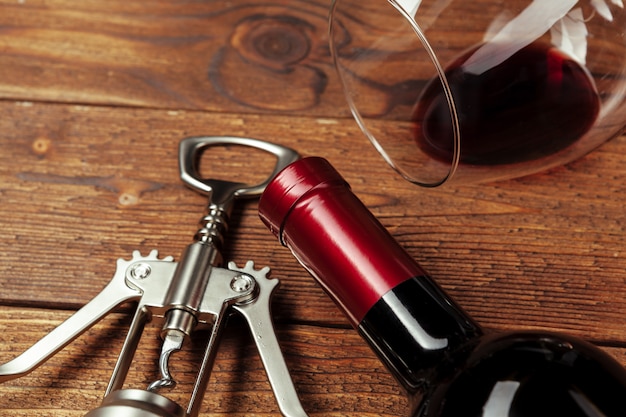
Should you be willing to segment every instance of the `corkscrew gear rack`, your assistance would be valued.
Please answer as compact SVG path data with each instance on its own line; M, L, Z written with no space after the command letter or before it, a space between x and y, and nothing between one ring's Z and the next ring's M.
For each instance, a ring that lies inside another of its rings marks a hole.
M279 283L278 279L268 279L269 268L256 269L251 260L242 268L231 262L223 269L221 251L235 200L259 196L273 177L283 168L298 159L298 153L288 148L255 139L233 137L191 137L181 141L179 149L180 177L187 186L209 197L208 212L202 219L200 229L177 263L170 257L159 258L155 249L146 257L135 251L130 260L118 259L116 272L108 285L86 305L16 358L0 366L0 382L18 378L29 373L66 346L122 303L137 301L135 313L100 407L87 413L85 417L194 417L198 415L228 315L236 313L244 318L251 331L282 415L289 417L305 416L276 337L270 311L271 298ZM255 148L271 154L277 159L274 170L266 180L256 185L202 178L199 171L199 158L208 147L232 145ZM170 360L173 353L183 349L183 343L196 329L210 328L204 353L186 409L157 391L172 387L176 384L170 372ZM123 385L145 326L150 320L162 325L162 343L158 366L160 377L145 389L124 389Z

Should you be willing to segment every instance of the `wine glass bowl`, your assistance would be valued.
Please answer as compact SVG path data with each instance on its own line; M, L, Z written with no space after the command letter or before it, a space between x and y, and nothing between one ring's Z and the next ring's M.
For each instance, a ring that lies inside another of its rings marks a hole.
M410 182L425 186L437 186L451 180L458 182L478 182L523 176L575 160L619 133L625 124L626 58L626 14L622 0L483 0L474 2L457 0L333 0L330 16L330 42L333 59L353 115L364 133L388 163Z

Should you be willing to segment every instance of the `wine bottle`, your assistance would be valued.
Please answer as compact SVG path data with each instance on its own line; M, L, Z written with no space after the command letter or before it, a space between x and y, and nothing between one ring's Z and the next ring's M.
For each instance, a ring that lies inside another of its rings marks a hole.
M626 370L602 350L587 342L570 336L537 331L496 334L488 334L433 281L354 194L345 180L325 159L314 157L297 161L280 172L267 187L259 202L259 213L262 220L327 292L408 393L412 407L412 417L626 417Z

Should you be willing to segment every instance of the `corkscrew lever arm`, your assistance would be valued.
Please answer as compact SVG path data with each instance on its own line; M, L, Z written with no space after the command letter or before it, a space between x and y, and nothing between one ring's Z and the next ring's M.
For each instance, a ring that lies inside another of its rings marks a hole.
M300 402L296 390L276 336L271 314L271 299L274 292L278 287L279 283L278 279L261 279L257 277L256 281L259 291L255 302L238 304L233 305L233 309L244 317L250 329L269 381L281 412L286 417L302 417L307 415ZM260 271L264 277L269 272L269 268L266 267ZM231 262L228 269L233 269L237 267Z
M21 354L12 360L0 366L0 383L21 377L31 372L70 343L98 322L115 308L124 302L138 300L142 296L141 292L126 285L125 273L124 268L118 267L114 276L107 286L94 298L57 327ZM120 259L118 265L124 261Z

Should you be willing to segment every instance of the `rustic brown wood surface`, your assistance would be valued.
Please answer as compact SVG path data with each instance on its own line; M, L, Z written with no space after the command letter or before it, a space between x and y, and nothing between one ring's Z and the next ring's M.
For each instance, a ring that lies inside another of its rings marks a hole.
M330 160L352 185L353 189L416 259L490 332L516 328L563 331L595 342L626 365L626 264L625 252L626 136L616 138L577 162L530 177L488 184L422 190L403 181L383 163L350 117L330 61L326 37L327 1L226 2L13 0L0 2L0 319L0 363L16 356L99 292L111 278L118 258L129 259L136 248L146 256L151 249L176 258L190 241L206 206L205 198L184 187L178 176L177 147L183 137L198 135L249 136L291 146L303 155L321 155ZM269 267L283 283L272 306L278 335L305 409L312 415L393 416L406 414L407 403L396 383L322 291L258 220L255 200L236 206L224 256L242 265L248 259ZM0 416L81 416L99 404L129 322L130 306L124 306L31 374L0 385ZM243 324L234 320L223 341L201 415L280 415L253 344ZM203 155L203 173L253 181L269 171L272 163L261 154L225 149ZM159 330L150 328L139 350L128 385L143 387L154 379ZM194 370L193 352L175 355L177 375L185 381Z

